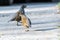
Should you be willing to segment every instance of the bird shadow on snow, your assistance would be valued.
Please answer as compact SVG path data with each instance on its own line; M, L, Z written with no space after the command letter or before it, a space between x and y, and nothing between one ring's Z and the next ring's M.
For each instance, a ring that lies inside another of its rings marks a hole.
M37 29L34 31L47 31L56 29L58 28L49 28L45 29Z

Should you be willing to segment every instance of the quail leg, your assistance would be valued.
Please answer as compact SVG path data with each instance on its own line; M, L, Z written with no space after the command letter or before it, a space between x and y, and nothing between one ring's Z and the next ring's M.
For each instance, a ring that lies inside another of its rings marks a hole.
M18 22L17 21L17 26L19 26Z

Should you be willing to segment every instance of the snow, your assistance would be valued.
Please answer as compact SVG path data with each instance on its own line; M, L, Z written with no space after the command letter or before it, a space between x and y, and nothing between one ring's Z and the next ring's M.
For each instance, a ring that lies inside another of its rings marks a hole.
M45 3L47 4L37 4L39 5L35 4L30 4L28 5L27 3L27 8L25 8L26 15L29 19L30 17L30 19L32 23L31 28L28 29L31 31L25 32L25 28L20 24L22 23L18 23L21 25L19 26L16 25L16 21L10 22L8 22L16 13L20 8L20 5L14 5L8 6L0 7L0 40L58 40L59 31L58 33L59 29L56 27L59 26L60 18L60 14L57 14L57 10L59 9L56 8L56 4L51 3L53 4L49 4Z

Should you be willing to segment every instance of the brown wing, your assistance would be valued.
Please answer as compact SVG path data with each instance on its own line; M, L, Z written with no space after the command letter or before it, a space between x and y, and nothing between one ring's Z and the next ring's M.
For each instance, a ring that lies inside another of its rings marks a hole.
M15 19L15 21L19 21L17 22L21 21L21 16L17 16Z

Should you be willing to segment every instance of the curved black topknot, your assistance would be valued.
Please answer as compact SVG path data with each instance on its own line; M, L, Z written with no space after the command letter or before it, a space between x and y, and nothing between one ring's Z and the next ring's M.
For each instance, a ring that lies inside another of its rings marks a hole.
M24 3L21 7L22 8L26 8L27 7Z

